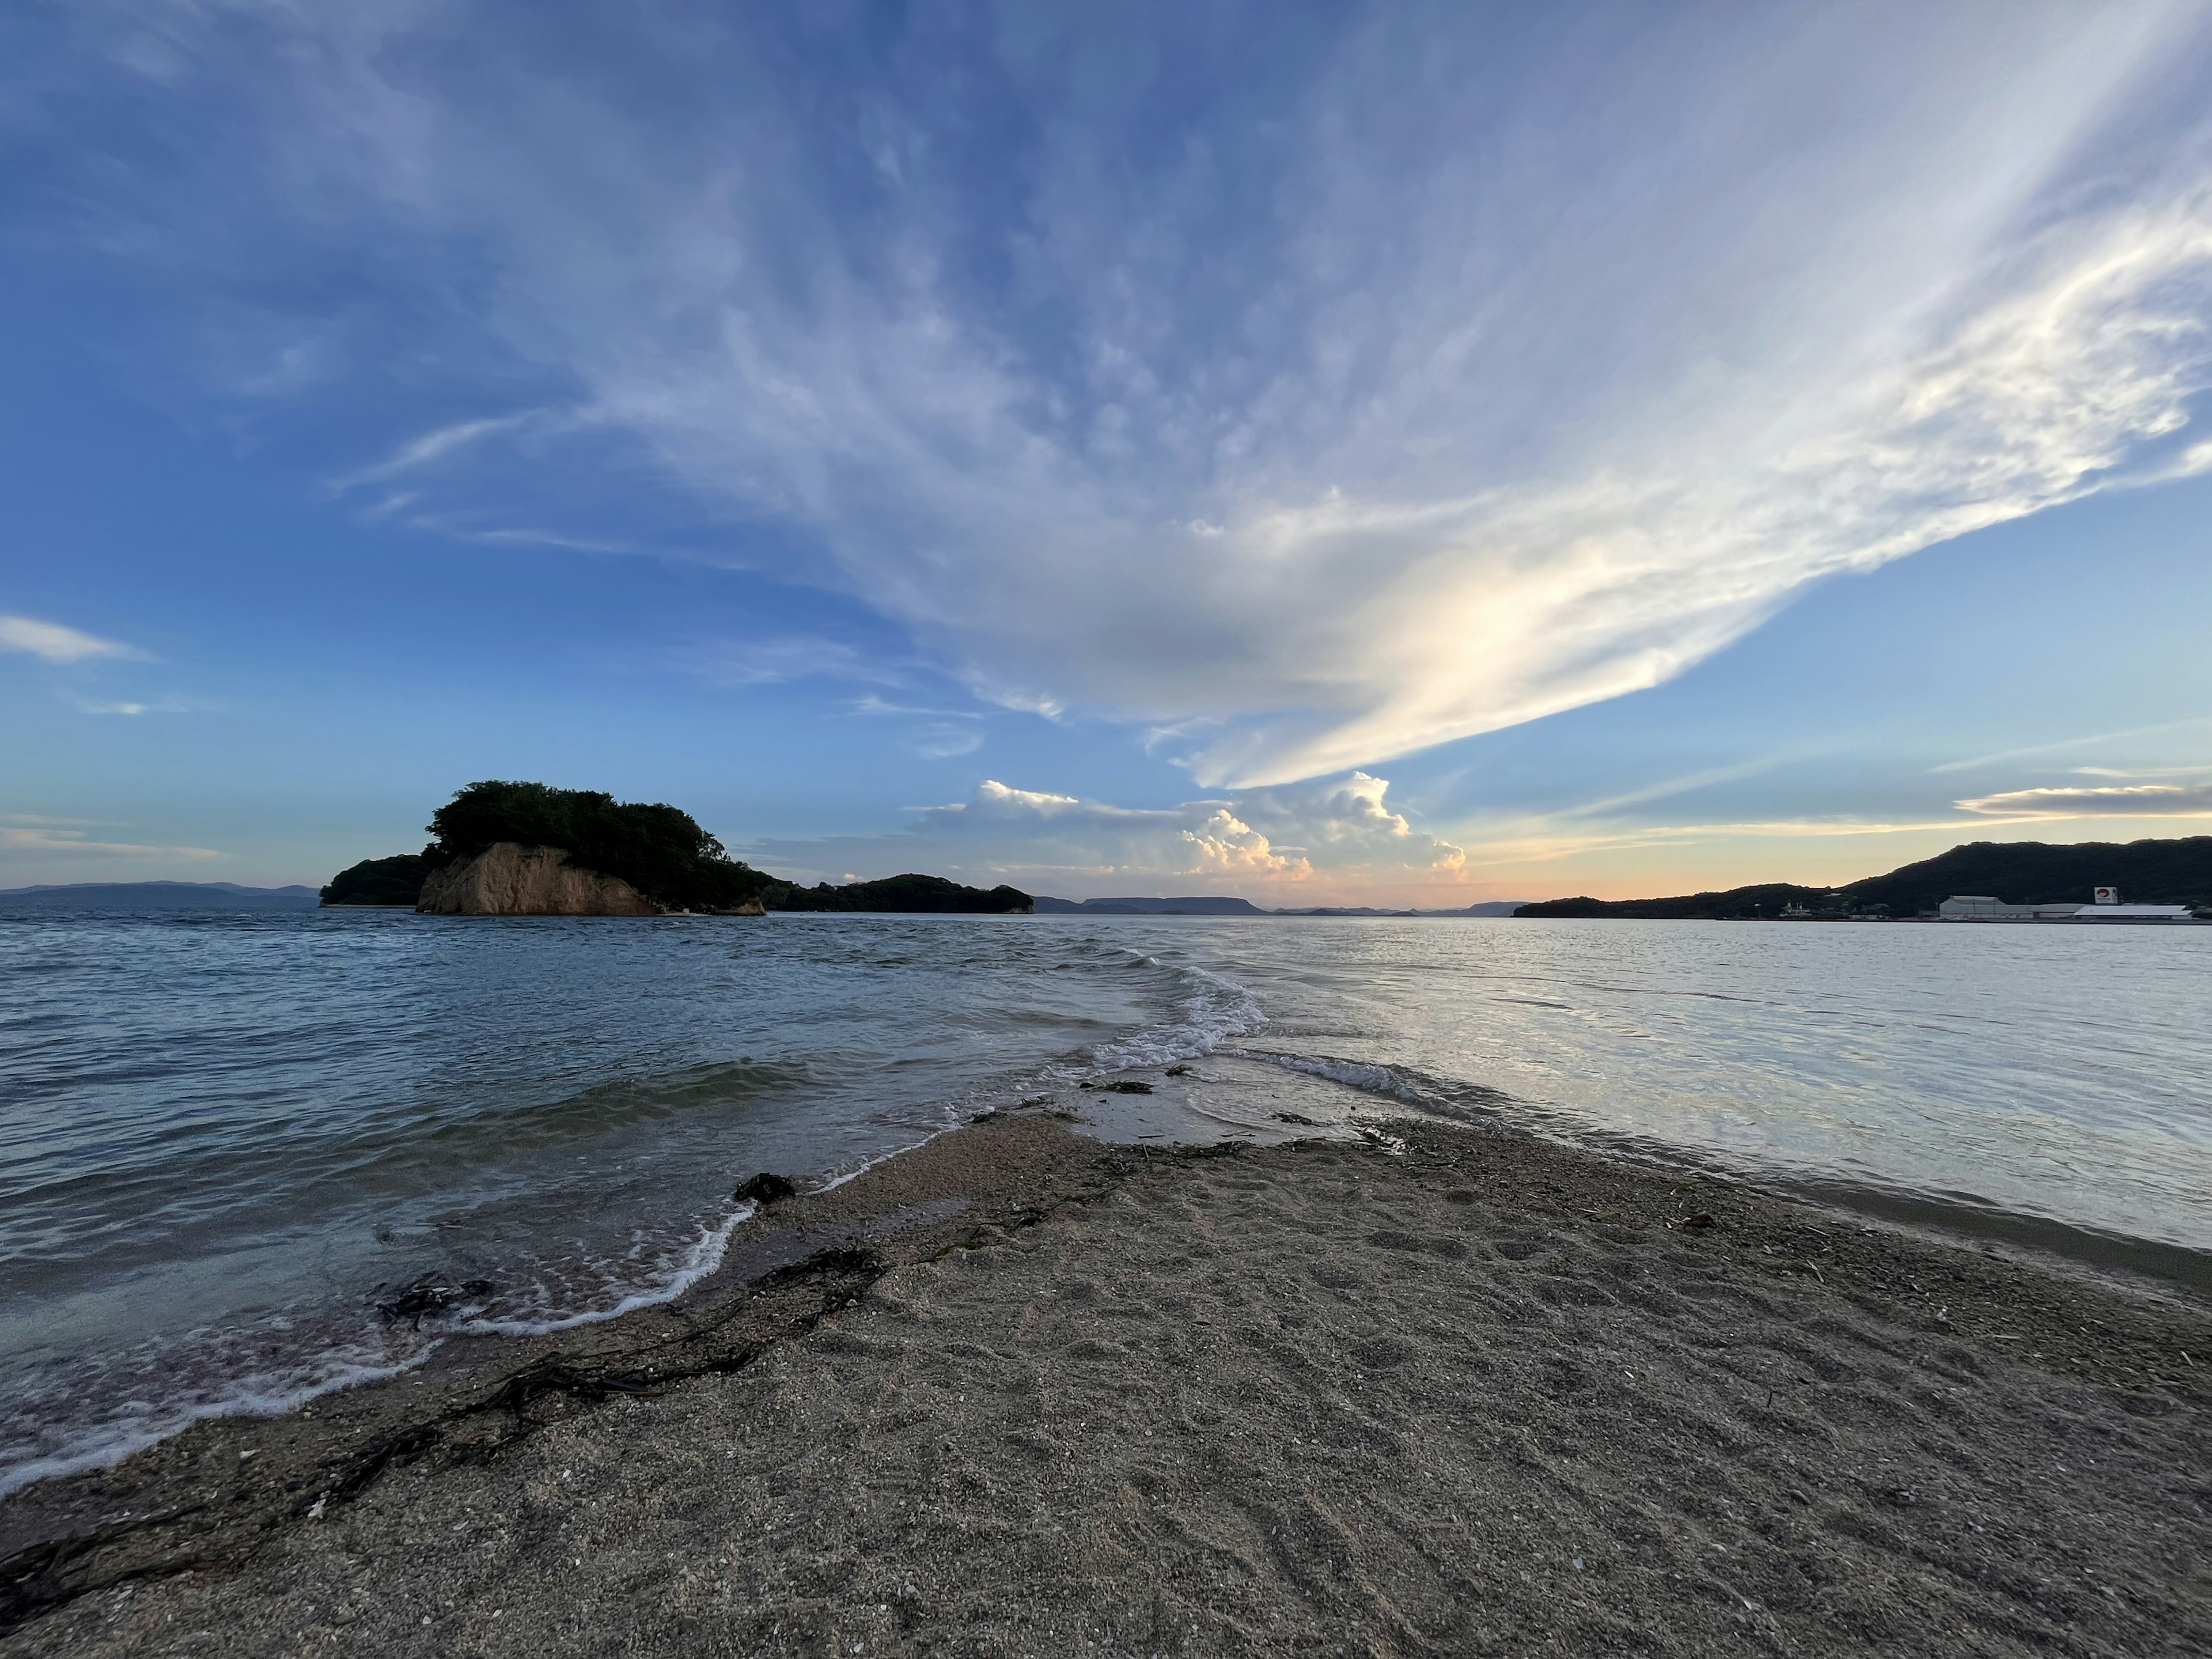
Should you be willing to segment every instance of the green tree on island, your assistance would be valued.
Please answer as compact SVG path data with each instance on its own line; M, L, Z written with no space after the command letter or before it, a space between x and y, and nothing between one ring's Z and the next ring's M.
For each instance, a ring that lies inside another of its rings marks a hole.
M667 804L621 803L607 793L524 781L484 781L468 785L434 813L428 829L434 839L421 854L364 861L339 874L320 894L325 905L413 905L427 873L504 842L564 850L574 866L618 878L663 907L692 910L731 910L757 898L770 909L1000 914L1029 910L1030 896L1005 884L986 891L938 878L910 874L842 886L796 887L730 857L720 841L687 813Z
M564 789L533 782L488 781L470 784L434 812L428 829L434 839L424 854L431 868L479 854L497 842L562 848L574 865L618 878L663 906L689 909L730 908L764 895L773 878L729 856L720 842L686 812L666 804L621 803L604 792Z

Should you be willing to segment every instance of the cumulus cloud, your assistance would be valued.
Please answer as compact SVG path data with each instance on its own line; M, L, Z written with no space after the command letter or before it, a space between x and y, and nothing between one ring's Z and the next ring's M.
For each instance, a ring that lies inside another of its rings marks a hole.
M558 12L458 3L234 15L142 9L115 53L167 96L228 99L259 146L199 182L318 240L354 233L452 317L462 292L473 343L573 391L571 438L618 437L684 489L783 529L775 568L860 596L994 702L1085 709L1190 735L1181 751L1204 787L1251 788L1325 775L1656 684L1739 638L1805 586L2112 485L2212 467L2190 410L2212 383L2212 185L2196 6L1677 7L1560 40L1497 13L1409 7L1318 22L1201 8L1133 58L1111 22L1024 25L955 6L823 67L772 21L673 7L630 33L599 32L588 68L563 50ZM477 418L412 440L355 476L461 491L463 463L514 433ZM174 234L207 234L179 187Z
M62 625L19 616L0 616L0 650L25 653L52 664L65 665L88 659L138 658L144 654L130 647Z
M2212 782L2182 785L2149 784L2121 786L2034 787L1956 801L1961 810L1990 816L2027 817L2212 816Z
M1271 788L1159 808L1132 808L986 780L963 801L922 810L908 830L878 836L761 842L745 854L779 870L846 874L856 865L878 875L923 866L1078 897L1168 889L1229 892L1289 902L1325 902L1337 887L1424 892L1464 883L1467 860L1461 848L1416 827L1388 805L1386 780L1358 774L1340 781Z

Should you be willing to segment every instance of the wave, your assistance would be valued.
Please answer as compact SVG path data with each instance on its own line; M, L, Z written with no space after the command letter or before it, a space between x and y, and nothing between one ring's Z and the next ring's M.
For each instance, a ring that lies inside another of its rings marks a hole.
M1243 1058L1322 1078L1361 1092L1401 1102L1433 1115L1463 1122L1493 1123L1517 1103L1510 1095L1486 1085L1443 1079L1399 1065L1243 1048L1236 1051Z
M608 1322L639 1310L671 1302L720 1269L733 1231L758 1212L756 1204L744 1200L723 1221L706 1228L684 1252L674 1268L658 1285L628 1293L610 1307L539 1319L472 1317L457 1328L467 1334L539 1336L594 1323Z
M1095 1046L1090 1052L1092 1069L1101 1072L1127 1071L1203 1057L1214 1052L1224 1042L1259 1031L1268 1023L1259 997L1249 988L1224 976L1191 964L1169 964L1136 950L1121 947L1141 964L1170 972L1177 980L1174 1018L1166 1024L1147 1026L1120 1040Z
M198 1423L219 1419L281 1415L326 1395L365 1383L398 1376L425 1364L441 1344L434 1339L399 1361L370 1360L358 1350L342 1349L325 1355L307 1378L256 1376L235 1380L216 1398L150 1410L144 1414L99 1425L79 1435L66 1449L25 1461L0 1471L0 1499L39 1481L112 1467L136 1452L177 1435Z

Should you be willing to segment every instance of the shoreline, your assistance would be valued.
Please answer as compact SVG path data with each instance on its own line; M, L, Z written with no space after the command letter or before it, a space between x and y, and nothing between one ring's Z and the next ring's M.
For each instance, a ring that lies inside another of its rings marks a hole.
M2164 1436L2154 1457L2197 1474L2197 1510L2169 1516L2212 1553L2212 1521L2202 1497L2212 1382L2212 1306L2183 1291L2124 1285L1863 1222L1707 1176L1652 1169L1512 1133L1400 1121L1403 1157L1344 1139L1157 1150L1076 1135L1054 1115L1006 1115L940 1135L833 1188L781 1202L735 1230L720 1269L673 1302L542 1337L453 1337L418 1372L331 1395L284 1417L210 1421L106 1469L39 1484L0 1505L0 1652L118 1652L220 1626L240 1641L238 1597L255 1595L268 1651L296 1651L311 1638L359 1642L381 1615L337 1585L341 1566L475 1521L441 1518L477 1488L507 1492L558 1444L569 1460L618 1439L630 1459L663 1454L668 1419L737 1411L726 1442L738 1462L785 1447L790 1424L732 1401L804 1370L799 1401L835 1393L852 1346L980 1263L1034 1277L1040 1255L1060 1258L1018 1309L969 1308L968 1346L1013 1342L1012 1327L1067 1303L1079 1326L1126 1302L1133 1328L1237 1245L1240 1219L1273 1238L1250 1284L1202 1327L1268 1357L1270 1378L1303 1378L1354 1356L1348 1396L1417 1374L1450 1389L1562 1364L1579 1375L1623 1334L1571 1328L1625 1321L1632 1346L1691 1346L1709 1306L1736 1304L1753 1345L1799 1356L1796 1388L1841 1371L1929 1370L1936 1391L1996 1388L2004 1407L1979 1431L1960 1428L1931 1395L1890 1426L1917 1435L1916 1410L1998 1453L2026 1399L2069 1395L2069 1413ZM537 1617L579 1613L580 1589L546 1586L530 1619L414 1585L433 1561L391 1581L392 1603L433 1605L379 1639L428 1651L562 1649ZM1081 1371L1144 1394L1161 1381L1152 1357L1089 1334L1020 1361L1046 1377ZM849 1612L836 1599L747 1629L747 1644L804 1652ZM1273 1482L1304 1460L1304 1439L1276 1424L1224 1430ZM835 1486L797 1481L783 1496L831 1530L886 1519L872 1499L848 1509ZM988 1460L1005 1437L971 1419L963 1397L927 1413L958 1456ZM1395 1309L1380 1328L1307 1350L1300 1333L1369 1302ZM1163 1482L1203 1510L1231 1489L1204 1476L1206 1435ZM2195 1589L2163 1571L2173 1616L2205 1621L2203 1568ZM1641 1488L1633 1440L1612 1449L1606 1480ZM1346 1231L1347 1217L1377 1205L1407 1212L1406 1224ZM930 1578L929 1553L892 1547L877 1565ZM2107 1512L2125 1493L2072 1490L2052 1498ZM2155 1586L2162 1574L2107 1538L2115 1562ZM947 1609L938 1638L996 1627ZM1559 1351L1537 1363L1526 1339L1548 1321ZM1225 1396L1194 1408L1236 1424L1237 1400ZM1188 1364L1168 1370L1203 1397L1207 1378ZM524 1552L514 1571L576 1561ZM1056 1470L1050 1437L1023 1466ZM900 1415L898 1388L868 1409ZM275 1615L270 1575L290 1584ZM800 1435L821 1455L838 1438ZM1506 1298L1469 1313L1463 1297Z

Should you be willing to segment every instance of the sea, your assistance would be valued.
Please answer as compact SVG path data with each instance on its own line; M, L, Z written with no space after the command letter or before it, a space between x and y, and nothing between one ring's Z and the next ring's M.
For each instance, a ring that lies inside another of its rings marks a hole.
M557 1330L674 1297L713 1269L750 1208L732 1189L760 1170L831 1183L987 1112L1052 1103L1095 1120L1098 1132L1157 1144L1326 1133L1407 1112L1522 1130L1806 1194L1845 1207L2197 1284L2212 1284L2212 928L1365 919L1093 917L442 918L381 910L74 911L49 904L0 917L0 1490L108 1462L208 1416L271 1411L419 1364L456 1334ZM422 1277L472 1289L421 1321L379 1310ZM1141 1100L1083 1085L1148 1079ZM1255 1077L1302 1090L1293 1114Z

